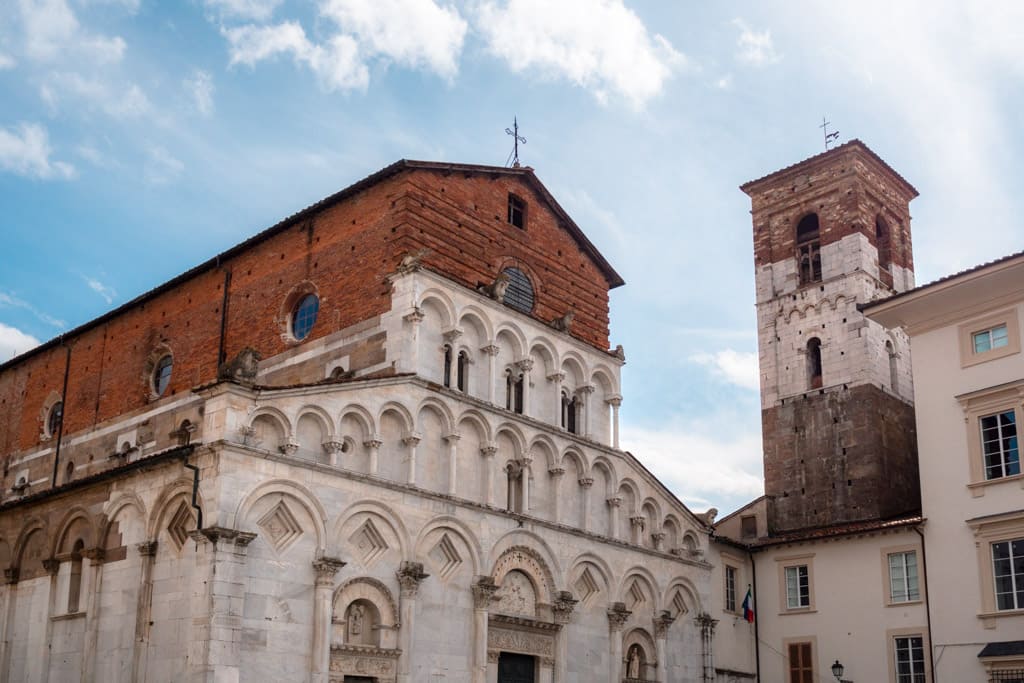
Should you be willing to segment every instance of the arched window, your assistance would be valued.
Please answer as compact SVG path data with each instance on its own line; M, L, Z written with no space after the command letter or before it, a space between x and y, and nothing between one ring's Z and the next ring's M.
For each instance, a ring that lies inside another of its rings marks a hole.
M503 303L521 312L526 313L532 312L534 305L534 289L529 277L521 270L512 266L502 271L509 279L509 283L504 295Z
M517 372L510 368L506 370L506 409L517 413L522 414L523 410L523 400L524 378L522 373Z
M575 396L570 398L568 392L563 390L561 398L561 420L562 428L570 433L577 434L577 422L578 402Z
M796 230L797 258L800 281L800 285L821 281L822 277L819 230L819 220L817 214L811 213L802 218L798 224Z
M886 341L885 347L889 362L890 384L890 388L894 393L898 393L899 389L898 384L898 374L896 354L893 345L891 341Z
M807 363L808 385L810 389L821 388L822 384L822 370L821 347L821 342L819 338L815 337L809 340L806 347Z
M891 261L891 232L886 222L880 214L876 218L875 233L879 272L882 281L891 286L892 284Z
M62 401L57 401L50 409L47 419L47 434L52 437L57 435L60 429L63 417L63 405Z
M506 509L510 512L522 512L523 508L522 481L528 474L520 461L516 460L512 460L507 463L505 469L507 477L507 500Z
M173 357L169 354L164 354L157 362L153 370L152 383L152 388L156 397L162 396L169 386L173 367Z
M319 298L314 294L307 294L299 300L292 312L291 323L291 333L295 340L300 341L307 337L315 324L318 315L319 305Z
M65 483L69 482L73 479L75 468L74 462L70 461L66 464L65 473Z
M460 351L457 360L457 389L463 392L467 392L468 367L469 361L468 354L464 351Z
M451 384L452 357L453 353L450 345L447 344L443 346L444 352L443 384L443 385L450 388Z
M71 557L71 568L69 576L67 613L74 613L78 611L79 607L81 589L82 569L82 552L84 549L84 542L78 538L73 547Z

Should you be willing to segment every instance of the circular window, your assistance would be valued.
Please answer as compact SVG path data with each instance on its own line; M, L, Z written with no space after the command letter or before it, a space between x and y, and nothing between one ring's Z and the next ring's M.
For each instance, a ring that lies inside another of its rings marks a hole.
M63 415L63 404L61 401L57 401L50 409L47 420L47 431L50 436L56 436L61 426Z
M154 368L152 380L154 394L158 397L163 395L169 385L173 366L173 361L171 355L164 355L159 359Z
M513 267L505 269L504 273L510 280L504 296L503 302L511 307L524 313L530 313L534 305L534 291L531 281L523 271Z
M295 339L300 341L306 338L312 329L316 321L319 308L319 298L314 294L308 294L301 299L293 310L291 323L292 331L292 335Z

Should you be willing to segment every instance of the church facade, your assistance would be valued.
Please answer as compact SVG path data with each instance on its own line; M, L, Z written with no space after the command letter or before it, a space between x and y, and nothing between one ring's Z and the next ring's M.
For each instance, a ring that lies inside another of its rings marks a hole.
M725 647L714 633L722 609L718 544L710 543L712 516L693 514L617 442L623 350L608 344L608 291L623 281L529 169L401 161L307 209L131 302L0 367L0 450L5 462L0 506L0 561L6 580L0 591L0 679L15 681L304 681L348 683L732 681L753 677L750 624L732 623Z

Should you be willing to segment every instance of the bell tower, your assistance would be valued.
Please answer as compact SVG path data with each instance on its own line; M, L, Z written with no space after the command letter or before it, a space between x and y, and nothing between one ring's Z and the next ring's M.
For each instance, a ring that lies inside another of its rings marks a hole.
M914 287L909 203L919 193L861 141L855 140L742 186L752 203L765 485L769 503L769 533L777 533L892 517L920 509L909 341L900 330L889 331L860 314L859 305Z

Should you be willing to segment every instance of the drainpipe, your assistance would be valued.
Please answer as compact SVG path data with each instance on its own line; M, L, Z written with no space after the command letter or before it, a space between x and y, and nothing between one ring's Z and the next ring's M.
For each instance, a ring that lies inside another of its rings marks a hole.
M198 505L197 500L199 481L199 467L188 462L188 454L186 453L184 461L184 467L193 471L193 481L191 503L191 507L196 510L197 520L197 525L196 530L203 530L203 515L202 508Z
M223 293L222 298L220 332L217 364L218 372L220 367L226 360L225 354L227 317L227 312L229 300L229 289L232 275L231 270L226 269L224 272ZM217 258L217 266L220 267L219 255Z
M71 347L66 345L63 334L59 343L66 349L66 361L61 398L61 418L58 426L57 441L56 445L52 476L52 486L54 489L57 485L58 472L64 423L67 410L67 405L66 398L69 375L71 355Z
M915 525L913 529L919 536L921 540L922 552L922 569L924 576L924 584L926 615L926 619L928 634L928 648L929 660L930 682L934 683L935 679L933 646L932 645L932 631L930 609L930 593L928 587L928 576L925 537L920 527Z
M754 608L755 606L754 621L755 651L755 667L756 681L760 682L760 662L759 651L760 647L759 632L759 620L757 616L757 610L758 594L756 582L756 562L750 546L747 546L748 557L750 558L752 574L752 595L754 599Z

